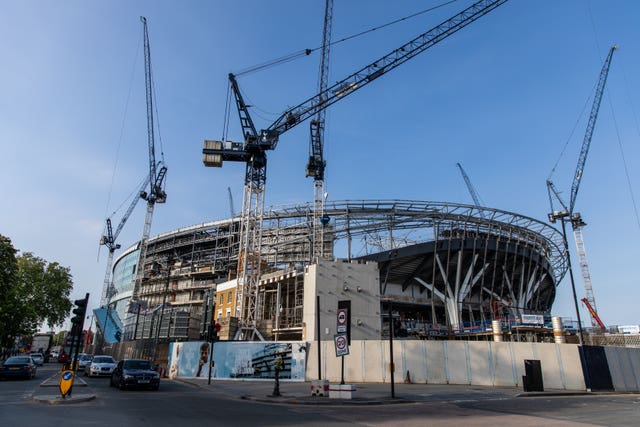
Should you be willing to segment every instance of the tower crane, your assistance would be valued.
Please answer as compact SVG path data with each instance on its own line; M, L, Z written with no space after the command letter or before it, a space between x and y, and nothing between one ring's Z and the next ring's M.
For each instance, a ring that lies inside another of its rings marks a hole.
M476 207L480 207L481 205L480 201L479 196L476 191L472 184L470 179L468 176L460 163L456 163L456 164L460 171L467 187L469 192L473 199L474 203Z
M231 218L233 218L236 216L233 199L232 193L230 187L228 187L228 192L229 206Z
M234 75L229 73L229 82L235 101L244 138L244 142L205 140L202 152L204 165L210 167L221 167L224 161L242 162L246 164L238 262L238 282L236 294L236 307L239 326L236 338L249 339L262 338L256 326L256 307L260 270L260 256L267 164L267 151L276 149L279 138L282 134L349 95L360 89L505 3L508 0L480 0L459 13L387 54L297 105L286 110L267 128L257 131Z
M311 259L324 258L324 237L323 232L328 220L324 215L325 188L324 183L324 173L326 165L323 154L325 122L326 109L320 109L317 113L315 119L310 120L310 154L305 176L314 178L314 197L313 222L312 226L313 235ZM333 0L326 0L323 30L322 47L319 77L318 91L321 95L328 86L329 65L332 25ZM320 104L324 101L321 97Z
M551 210L549 217L550 222L555 223L559 218L562 222L571 221L578 254L581 273L585 287L586 305L590 312L592 327L600 327L591 280L587 256L582 233L582 229L586 224L579 213L574 211L575 204L593 134L613 55L618 46L614 45L610 49L600 72L593 103L577 164L571 189L570 201L567 207L551 179L547 180L547 186ZM553 201L554 197L562 207L562 211L555 211Z
M113 261L115 251L121 247L121 245L116 243L118 237L129 217L133 211L139 199L138 195L135 196L131 202L127 210L121 219L115 231L112 230L112 225L111 218L107 218L105 228L105 234L101 235L100 244L106 246L109 250L102 294L100 302L100 306L103 307L108 304L110 300L115 293L111 279L111 272ZM140 189L139 193L143 192L145 188L149 183L149 176L147 175Z
M149 192L143 191L140 192L140 197L147 202L147 206L142 236L139 246L139 258L137 268L132 300L134 301L129 308L130 312L134 306L140 307L138 299L143 275L143 268L145 263L147 242L150 234L155 203L165 203L167 195L164 189L164 180L167 172L167 168L164 164L164 158L156 164L154 137L153 96L153 91L149 40L148 36L147 21L145 17L140 17L143 24L144 42L145 74L147 120L148 150L149 152Z

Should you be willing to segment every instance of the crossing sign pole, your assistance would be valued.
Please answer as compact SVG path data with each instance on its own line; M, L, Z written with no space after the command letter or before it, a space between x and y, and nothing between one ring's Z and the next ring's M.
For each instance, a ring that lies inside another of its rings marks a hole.
M348 309L344 308L339 308L337 312L337 334L334 336L336 355L341 357L341 384L344 385L344 355L349 354L348 341L348 330L349 326L348 321Z

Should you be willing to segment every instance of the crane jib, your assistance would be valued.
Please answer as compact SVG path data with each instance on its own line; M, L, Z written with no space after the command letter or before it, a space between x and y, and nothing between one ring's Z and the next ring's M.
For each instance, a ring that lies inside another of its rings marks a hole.
M339 100L361 88L389 71L395 68L451 35L503 4L509 0L484 0L476 3L451 18L422 34L386 55L296 106L291 108L280 115L267 129L274 131L278 136L316 114Z
M280 135L327 108L339 100L356 91L451 35L509 0L481 0L456 15L408 42L393 51L296 106L289 109L283 113L268 127L257 132L248 108L240 92L236 78L233 74L229 74L230 85L234 96L245 141L244 150L240 150L235 146L231 153L222 147L214 153L210 147L206 147L205 155L221 155L221 160L240 161L247 161L249 151L257 150L275 150Z

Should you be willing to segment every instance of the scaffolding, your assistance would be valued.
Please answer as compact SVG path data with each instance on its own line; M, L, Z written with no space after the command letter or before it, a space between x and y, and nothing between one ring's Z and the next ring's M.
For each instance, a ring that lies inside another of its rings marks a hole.
M501 210L461 204L400 200L326 201L324 212L330 219L323 232L324 254L333 258L378 260L382 283L387 283L391 273L407 274L399 265L385 264L385 258L426 245L433 245L431 254L423 257L421 271L432 273L430 278L423 274L421 280L401 286L415 294L434 295L439 292L443 297L427 297L431 325L441 324L449 328L469 322L491 321L496 304L502 304L503 315L549 310L555 296L555 288L568 269L560 232L540 221ZM217 284L237 277L239 218L232 218L174 230L149 239L140 294L147 311L165 303L174 311L186 313L193 324L201 324L206 292L215 290ZM313 211L310 203L272 207L265 210L262 241L261 274L257 292L256 321L259 330L269 337L289 337L302 331L303 271L312 262L313 232L312 225ZM131 313L124 324L132 337L138 315ZM381 292L383 302L396 297ZM196 335L198 327L188 327Z

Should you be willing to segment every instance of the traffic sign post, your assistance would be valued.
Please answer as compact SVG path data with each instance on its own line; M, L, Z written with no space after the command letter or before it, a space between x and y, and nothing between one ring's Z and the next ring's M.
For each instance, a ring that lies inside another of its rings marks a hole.
M341 385L345 385L344 378L344 356L350 353L348 348L349 342L349 319L348 306L350 305L350 301L348 302L339 302L337 313L337 333L334 337L336 357L341 357Z

